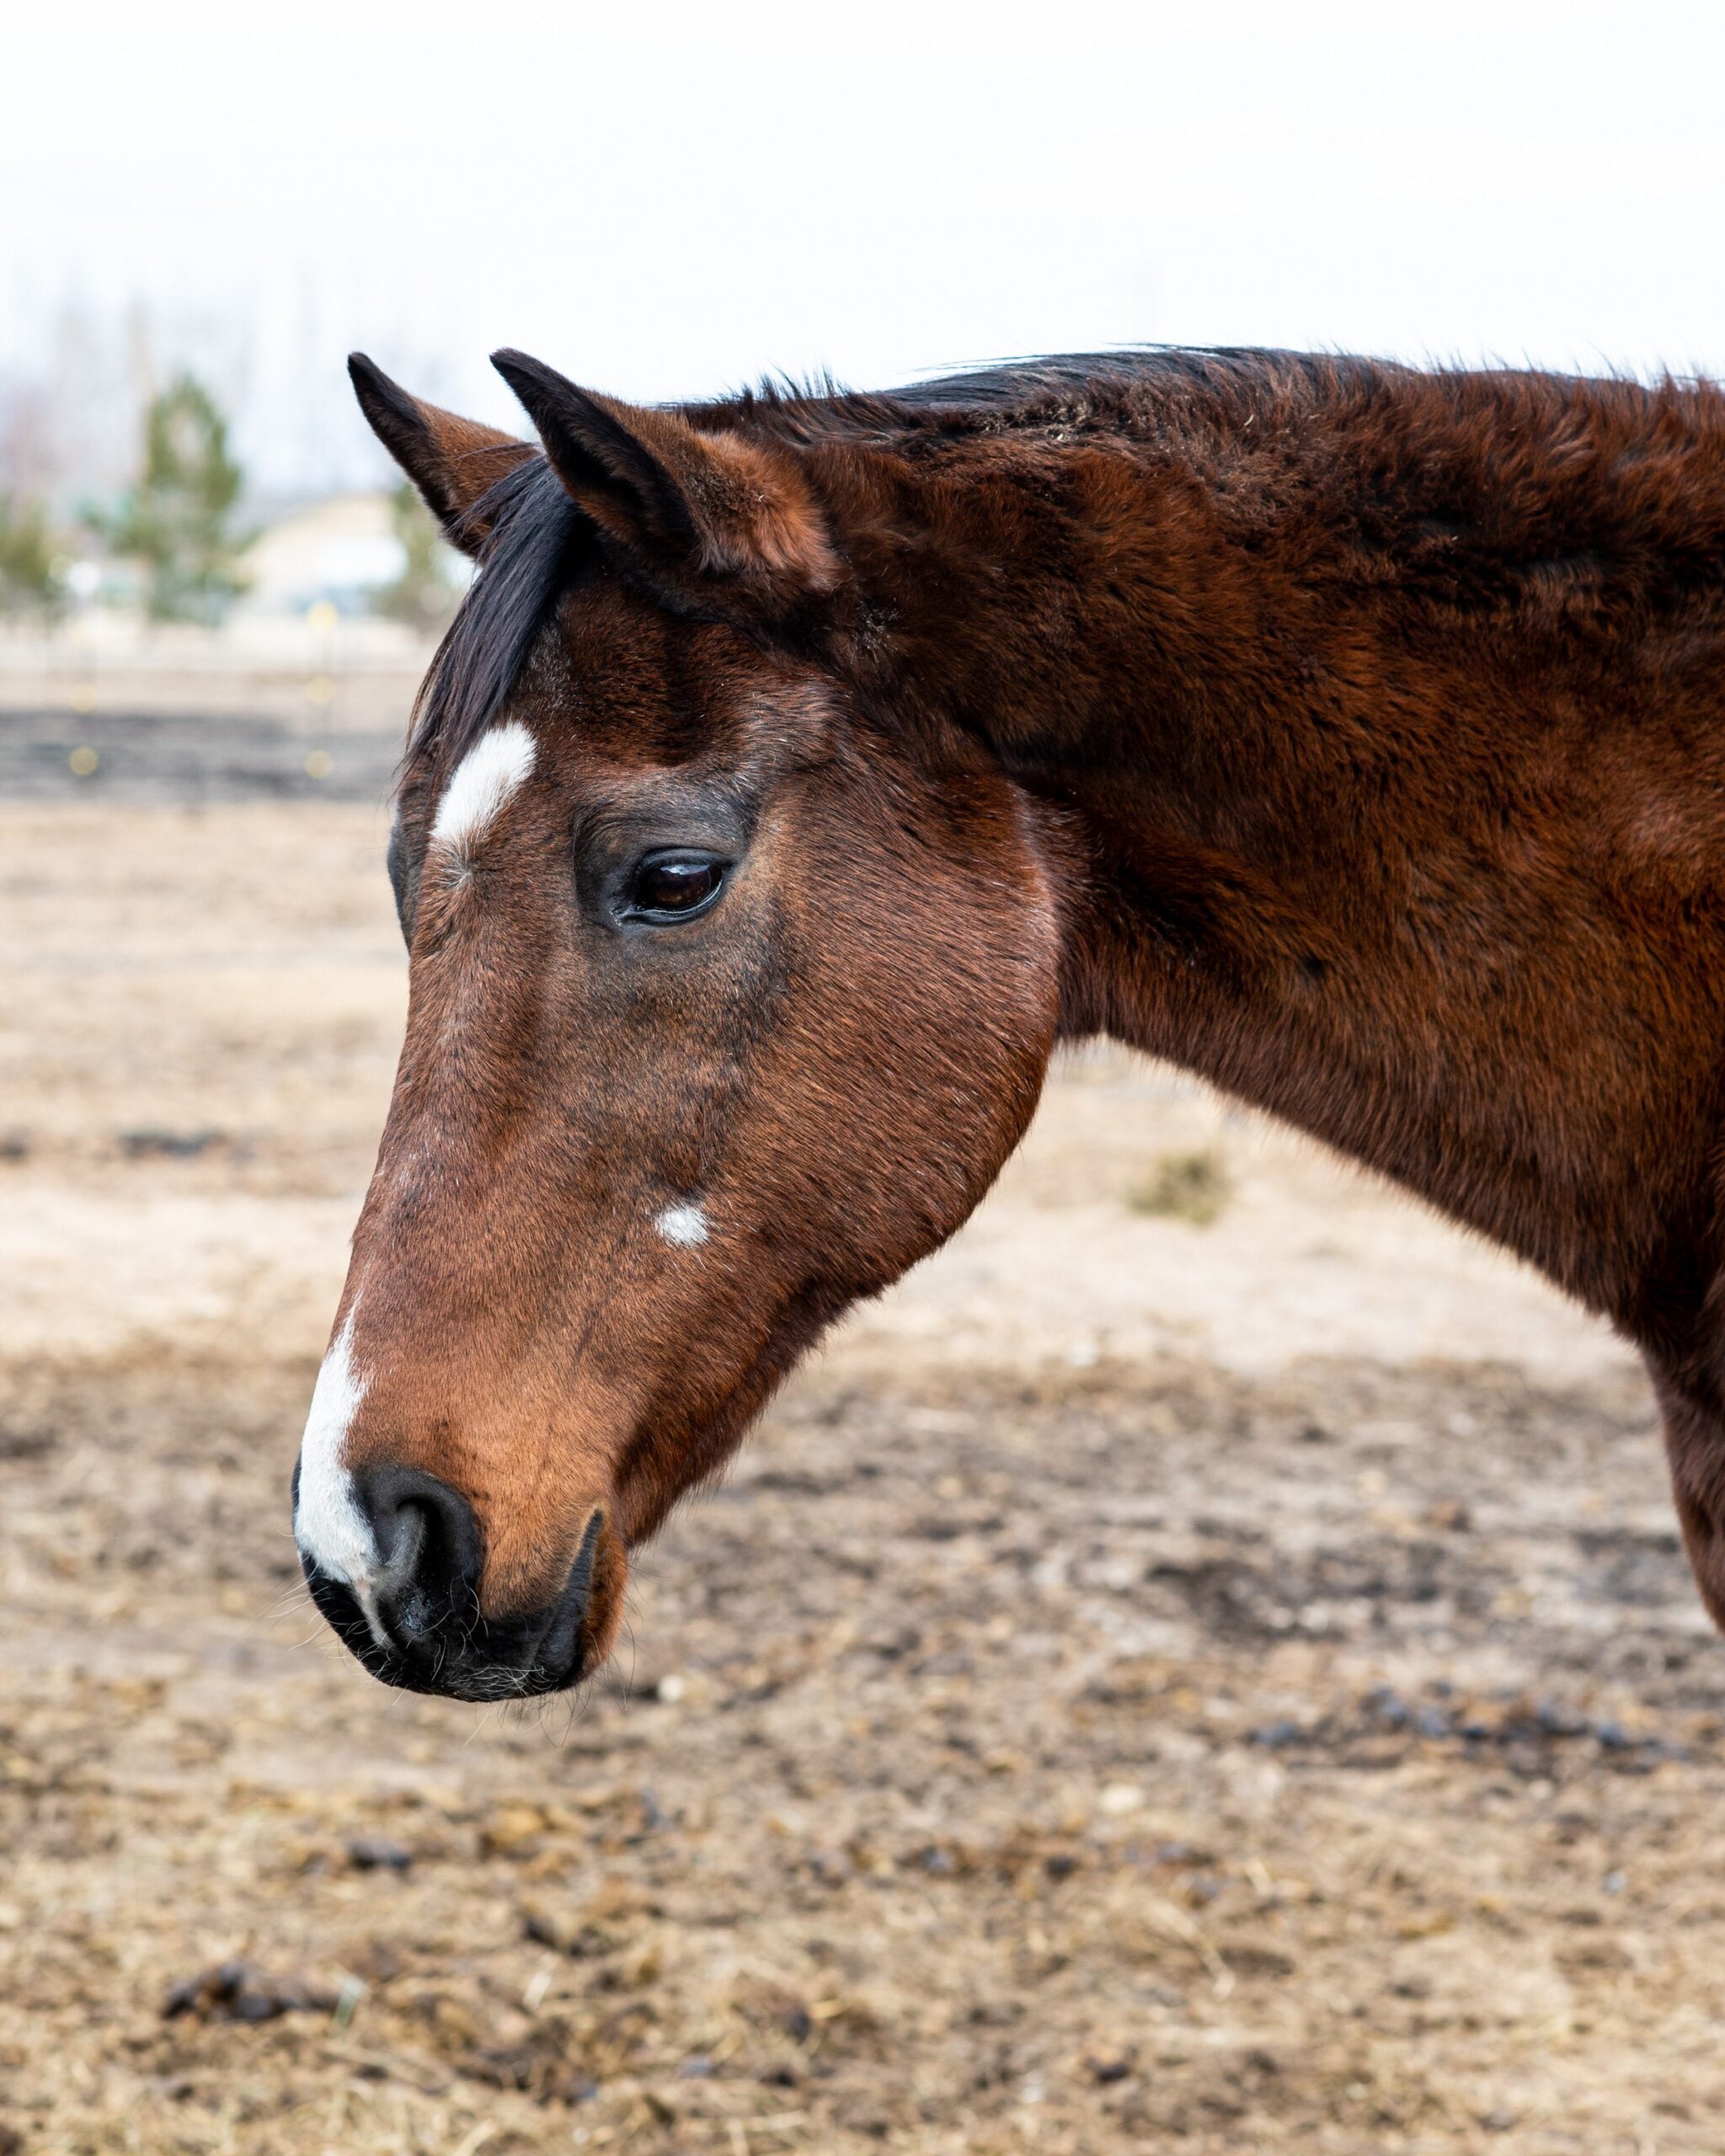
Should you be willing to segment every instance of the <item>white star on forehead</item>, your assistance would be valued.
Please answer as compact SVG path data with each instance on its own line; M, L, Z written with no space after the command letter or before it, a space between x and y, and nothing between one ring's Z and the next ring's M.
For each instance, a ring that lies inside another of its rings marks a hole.
M441 798L430 835L430 842L461 854L477 841L534 768L537 748L531 733L518 721L511 721L483 735L460 762Z

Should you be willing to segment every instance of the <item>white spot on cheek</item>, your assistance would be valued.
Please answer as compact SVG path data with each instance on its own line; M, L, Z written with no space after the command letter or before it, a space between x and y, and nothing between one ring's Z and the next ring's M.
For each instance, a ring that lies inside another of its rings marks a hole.
M536 760L536 744L526 727L514 720L484 734L464 756L441 796L430 835L430 842L461 855L477 842L514 792L531 774Z
M366 1380L355 1371L351 1355L356 1304L327 1354L318 1374L302 1444L294 1531L299 1550L328 1576L358 1588L366 1585L379 1561L371 1529L358 1505L341 1455L342 1445L366 1391Z
M698 1204L683 1203L668 1206L656 1216L654 1225L665 1241L677 1247L695 1247L705 1243L709 1237L709 1225L703 1209Z

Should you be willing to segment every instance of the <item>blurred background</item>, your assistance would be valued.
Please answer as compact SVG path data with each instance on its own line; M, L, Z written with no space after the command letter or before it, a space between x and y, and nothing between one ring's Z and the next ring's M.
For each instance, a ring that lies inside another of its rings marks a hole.
M414 688L462 577L353 408L342 360L358 346L420 394L514 425L487 352L510 343L626 398L705 396L771 376L881 387L1005 356L1151 341L1261 344L1653 376L1725 370L1725 158L1717 115L1725 15L1702 5L951 7L679 7L113 4L8 12L0 164L0 2153L748 2151L1713 2152L1725 2094L1725 1673L1679 1555L1644 1380L1621 1345L1509 1262L1168 1070L1104 1049L1063 1059L1028 1143L969 1230L840 1334L785 1394L729 1478L643 1556L620 1662L579 1700L513 1716L386 1694L339 1656L297 1588L286 1485L390 1086L406 985L381 858L389 786Z
M1722 184L1712 105L1725 37L1716 10L1653 5L1626 36L1620 10L1582 1L1414 11L1329 0L1310 8L1064 8L1060 14L882 5L862 21L767 0L740 17L709 8L499 6L484 21L442 0L355 9L321 0L249 14L178 0L143 11L93 1L72 17L35 10L8 25L11 100L0 166L0 483L8 496L10 595L91 595L88 568L127 559L115 502L138 484L144 416L190 378L209 404L178 405L182 428L222 423L240 479L228 538L388 483L338 364L356 345L429 396L505 425L514 408L484 355L507 341L634 399L703 395L779 373L877 387L993 357L1146 341L1264 344L1567 368L1703 369L1725 354L1725 292L1713 267ZM345 608L402 572L387 522L354 520L319 557L251 563L248 604L274 611L319 587ZM22 534L40 516L56 576L36 572Z

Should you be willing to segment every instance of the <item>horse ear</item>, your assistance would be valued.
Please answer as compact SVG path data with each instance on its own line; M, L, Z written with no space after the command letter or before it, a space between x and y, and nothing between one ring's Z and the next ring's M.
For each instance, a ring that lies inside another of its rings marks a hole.
M676 411L634 406L585 390L523 353L505 350L492 357L538 430L547 456L571 497L609 540L670 598L701 606L734 598L767 615L788 615L808 597L833 590L841 575L822 512L794 451L729 432L704 433Z
M379 440L421 494L452 543L472 556L479 554L489 534L489 520L473 514L474 506L492 486L537 452L531 444L413 398L363 354L356 352L349 355L348 369L360 406Z

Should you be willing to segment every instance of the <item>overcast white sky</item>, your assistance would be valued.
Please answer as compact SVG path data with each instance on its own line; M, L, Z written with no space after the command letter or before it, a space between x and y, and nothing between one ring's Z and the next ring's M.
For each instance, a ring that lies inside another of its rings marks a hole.
M357 344L414 386L498 419L513 409L483 356L504 342L530 348L590 384L644 398L708 392L778 368L879 385L988 357L1152 339L1351 348L1402 355L1725 371L1725 5L1582 0L1238 0L1238 4L814 6L358 0L91 0L52 8L4 1L7 93L0 134L0 368L42 367L67 303L115 324L142 300L163 346L228 354L243 451L263 484L278 488L381 474L347 399L341 359Z

